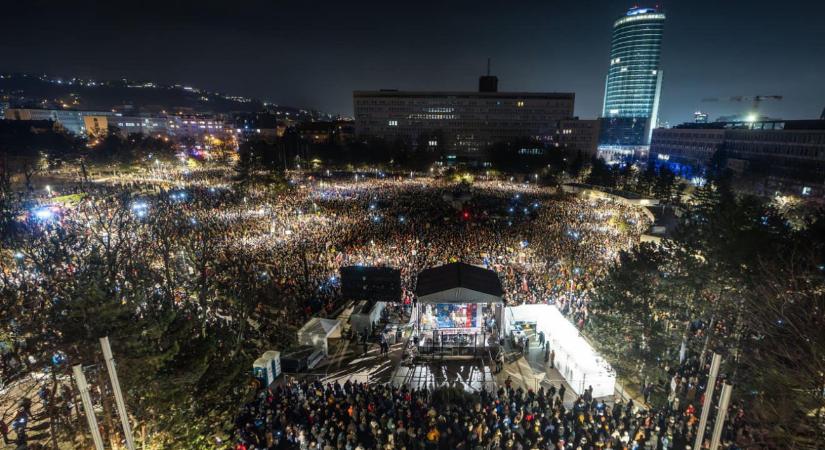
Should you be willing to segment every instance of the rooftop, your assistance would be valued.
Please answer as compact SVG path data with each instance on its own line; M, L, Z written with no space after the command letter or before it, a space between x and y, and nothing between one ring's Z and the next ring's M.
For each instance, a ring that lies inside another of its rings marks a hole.
M419 298L427 296L441 297L435 294L448 294L439 299L447 303L446 297L455 296L465 300L470 300L463 297L474 297L470 291L480 294L484 297L501 297L503 293L501 282L496 272L480 267L464 263L458 262L444 265L422 271L418 276L416 294ZM449 292L458 289L462 292Z
M807 120L770 120L748 121L728 121L701 123L690 122L681 124L674 127L676 129L736 129L759 130L825 130L825 120L821 119L811 119Z
M575 93L551 92L487 92L465 91L410 91L392 90L384 89L386 90L368 91L353 91L353 98L374 97L445 97L468 98L526 98L547 99L574 100Z

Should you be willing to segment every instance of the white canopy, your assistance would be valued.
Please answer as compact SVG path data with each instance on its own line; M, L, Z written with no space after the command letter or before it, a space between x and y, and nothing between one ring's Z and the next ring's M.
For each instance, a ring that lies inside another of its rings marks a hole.
M506 315L505 319L507 333L513 328L515 322L536 323L536 332L543 331L551 349L555 351L555 366L576 394L582 394L589 386L593 386L593 397L613 396L615 389L615 373L609 363L602 358L580 334L577 328L553 305L538 304L536 305L524 305L506 308Z
M323 350L325 355L328 355L328 338L341 338L341 325L339 320L320 318L315 317L310 319L297 333L298 341L299 345L309 345Z

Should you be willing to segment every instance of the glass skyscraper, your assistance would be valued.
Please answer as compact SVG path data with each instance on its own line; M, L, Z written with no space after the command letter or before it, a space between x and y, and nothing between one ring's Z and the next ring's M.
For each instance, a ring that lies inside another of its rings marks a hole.
M603 120L599 144L605 146L642 146L649 145L652 129L656 127L662 78L662 72L660 68L660 54L665 14L656 8L644 8L634 7L614 22L611 49L609 70L607 74L602 116Z

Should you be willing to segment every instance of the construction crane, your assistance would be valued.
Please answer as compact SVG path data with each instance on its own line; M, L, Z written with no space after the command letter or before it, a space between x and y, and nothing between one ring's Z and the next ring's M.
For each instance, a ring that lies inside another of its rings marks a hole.
M745 102L749 101L752 102L752 111L754 112L758 111L759 106L762 101L771 100L781 101L784 97L780 95L757 95L753 96L737 96L718 98L719 97L706 98L701 101L704 102L717 102L721 101L740 102Z

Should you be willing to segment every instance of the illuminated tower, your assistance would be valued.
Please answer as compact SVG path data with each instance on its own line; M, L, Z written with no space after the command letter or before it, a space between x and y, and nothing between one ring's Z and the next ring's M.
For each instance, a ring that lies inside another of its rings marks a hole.
M665 14L657 8L644 8L634 7L614 22L610 56L610 64L606 82L602 116L604 120L601 144L619 146L640 146L649 144L652 130L657 124L662 75L660 64L661 46Z

